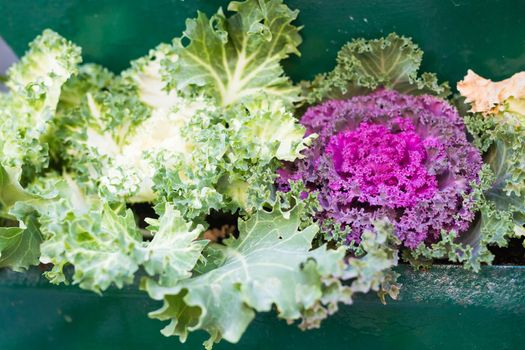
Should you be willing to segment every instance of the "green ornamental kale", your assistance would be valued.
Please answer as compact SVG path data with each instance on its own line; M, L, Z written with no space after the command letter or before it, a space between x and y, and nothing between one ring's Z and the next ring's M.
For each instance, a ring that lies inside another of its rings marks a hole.
M280 61L295 52L301 41L298 32L300 28L291 24L298 14L279 1L248 1L240 3L232 2L228 8L235 13L228 17L220 10L210 18L200 12L195 20L188 20L183 37L175 39L171 45L161 44L144 57L132 62L131 68L116 77L96 66L82 66L78 75L66 84L59 105L63 123L56 128L60 141L54 144L53 155L61 155L60 149L66 149L63 161L73 175L84 188L110 201L162 203L167 200L188 219L201 221L212 209L251 212L259 207L272 193L274 174L281 161L296 159L314 136L303 138L304 130L293 118L291 102L296 101L299 91L284 74ZM190 40L187 46L182 45L183 39Z

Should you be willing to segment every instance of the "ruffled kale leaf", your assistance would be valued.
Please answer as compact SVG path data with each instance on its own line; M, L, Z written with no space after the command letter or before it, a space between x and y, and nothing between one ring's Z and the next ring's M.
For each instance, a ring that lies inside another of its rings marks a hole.
M57 108L57 113L62 115L66 114L70 110L79 107L82 101L85 97L87 93L92 93L110 88L113 84L115 77L115 75L102 66L91 63L79 65L77 74L70 77L62 87Z
M321 320L336 311L338 302L351 303L352 292L385 291L395 297L397 289L390 284L392 276L384 272L397 263L397 252L387 247L392 227L383 227L376 233L366 235L363 249L364 259L353 258L347 266L344 261L345 249L331 250L324 245L311 251L312 241L318 230L315 224L299 230L304 205L299 203L289 210L283 211L278 201L272 211L259 211L245 221L239 221L239 237L227 239L223 245L212 243L205 252L206 263L198 266L194 276L170 286L162 286L147 278L143 279L142 286L153 299L164 300L164 306L158 310L150 313L150 317L172 321L161 332L165 335L177 335L184 342L190 332L201 328L210 334L210 338L205 344L208 349L216 342L223 338L230 342L237 342L257 312L270 311L275 304L279 317L291 321L301 319L300 327L305 328L318 327ZM341 283L344 279L353 280L348 286Z
M311 143L314 135L304 137L305 129L296 120L292 112L288 111L280 100L269 100L265 98L258 98L244 104L232 105L225 113L220 116L220 124L225 127L227 147L223 160L220 164L222 175L217 186L224 199L224 207L234 212L239 208L249 213L256 209L260 208L263 203L273 197L276 170L280 165L282 160L291 160L304 157L301 152Z
M159 285L174 285L177 281L191 276L191 272L201 255L201 252L208 243L206 240L197 240L200 235L204 230L201 224L192 229L193 225L182 218L181 213L173 209L172 205L166 205L162 216L158 220L148 219L151 226L147 228L153 233L153 239L145 247L144 251L145 253L143 265L146 272L151 276L159 275Z
M300 55L296 47L302 42L298 33L300 28L291 24L296 18L299 11L292 11L280 0L249 0L241 2L231 2L227 8L235 14L227 17L221 9L209 19L204 13L199 12L196 19L188 19L183 37L174 41L175 51L179 58L170 69L172 82L171 86L181 90L189 86L203 87L204 93L215 97L221 105L227 105L262 94L273 96L292 102L297 100L299 91L284 74L280 61L292 54ZM189 40L189 44L185 46L185 40Z
M208 257L206 266L200 268L203 273L170 287L161 287L149 280L144 280L143 287L152 298L165 301L165 306L149 315L164 320L171 320L171 324L162 331L166 335L178 335L183 342L191 330L204 328L210 335L209 345L223 338L231 342L237 342L255 315L255 311L269 311L275 302L281 317L288 319L298 319L301 315L301 310L309 308L322 294L320 274L315 262L308 262L310 243L318 229L313 225L301 231L298 230L300 211L301 207L297 207L288 212L281 212L278 207L271 212L259 212L247 221L239 221L239 237L226 240L225 245L211 244L206 253ZM344 253L333 251L327 254L328 260L341 261ZM333 267L337 273L342 271L342 267L335 263Z
M487 164L480 174L480 182L473 195L480 214L479 222L462 241L473 247L472 255L475 262L474 267L478 268L478 262L492 263L493 255L487 248L492 245L502 247L506 246L510 238L525 238L525 230L523 226L525 222L525 192L521 192L524 188L524 174L521 170L523 162L523 155L525 150L522 146L523 142L518 135L513 132L505 137L501 134L494 142L487 154L485 160Z
M112 206L102 202L96 196L86 195L69 176L65 174L62 179L46 179L61 191L59 197L45 204L34 208L39 214L40 229L45 240L41 245L41 263L53 263L53 268L44 274L54 283L69 282L62 269L66 264L74 267L72 282L83 288L100 293L113 284L120 288L133 282L135 274L142 266L150 276L159 276L159 283L173 283L179 279L187 277L199 258L206 242L196 240L203 229L200 225L192 229L190 224L183 220L180 214L169 206L165 206L163 215L157 220L149 220L151 224L149 235L154 234L151 241L144 241L131 210L123 210L122 206Z
M432 73L426 73L418 74L424 52L409 38L392 33L386 37L372 40L356 39L346 44L338 53L336 66L332 72L318 75L312 82L305 82L303 86L307 101L311 104L328 99L345 99L353 96L365 94L379 87L384 87L408 94L430 94L444 97L449 94L448 83L439 84L436 76Z

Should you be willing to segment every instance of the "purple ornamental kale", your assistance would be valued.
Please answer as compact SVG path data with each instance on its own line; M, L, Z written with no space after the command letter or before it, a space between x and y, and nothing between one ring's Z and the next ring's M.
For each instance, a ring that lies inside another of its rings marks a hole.
M464 124L456 109L443 100L429 95L421 96L406 95L390 90L381 89L365 96L358 96L348 100L332 100L308 109L301 119L309 134L316 132L319 136L310 149L304 152L305 158L289 164L279 170L278 187L286 192L289 180L302 180L309 190L317 192L322 209L317 215L317 219L322 225L328 222L336 222L348 229L347 243L358 242L363 231L372 228L372 222L385 216L394 223L396 233L406 247L414 248L422 242L433 242L438 239L442 230L455 230L459 233L467 230L474 217L471 202L465 199L465 195L471 192L470 183L477 180L482 163L480 152L467 141Z

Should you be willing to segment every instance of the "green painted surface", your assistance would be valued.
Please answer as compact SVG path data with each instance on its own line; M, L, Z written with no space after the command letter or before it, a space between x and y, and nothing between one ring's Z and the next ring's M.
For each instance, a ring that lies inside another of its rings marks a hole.
M403 287L398 301L382 305L374 294L357 297L353 306L346 306L324 323L321 329L305 332L276 319L273 313L259 315L236 347L223 341L215 349L267 350L343 349L392 350L459 349L500 350L524 348L525 340L525 267L486 267L477 275L452 266L437 266L429 272L414 272L408 267L400 269ZM102 297L73 286L51 286L34 270L25 275L6 271L0 273L0 350L36 349L43 350L51 349L138 350L173 349L188 350L199 349L205 334L192 334L186 344L180 344L176 338L164 338L159 332L162 322L146 318L146 313L160 305L134 289L111 290Z
M235 349L405 349L522 349L525 343L525 267L484 268L480 274L472 274L455 267L437 267L430 272L417 273L401 268L403 288L400 301L382 306L373 294L358 298L352 307L344 307L318 330L304 333L267 314L259 315ZM286 64L287 71L296 80L308 78L332 67L335 55L341 45L352 37L377 37L392 31L413 37L425 51L424 69L438 73L441 78L455 83L470 68L495 79L500 79L525 68L525 1L519 0L387 0L288 0L290 6L301 10L299 23L304 24L302 58L291 58ZM111 291L102 297L71 287L53 287L44 282L37 273L19 274L1 271L0 278L0 350L18 349L199 349L204 334L192 335L187 344L181 346L175 338L165 338L158 333L162 323L147 318L146 313L159 305L136 290ZM225 1L211 0L108 0L72 1L0 0L0 33L19 55L23 53L28 42L46 27L52 28L83 47L85 61L101 63L116 71L126 67L130 59L141 56L157 44L180 34L186 17L193 16L198 8L210 14ZM216 349L232 349L229 343L221 343Z
M343 43L353 37L377 37L393 31L413 37L425 51L424 69L437 72L441 78L455 82L462 78L469 67L496 79L503 78L518 70L525 70L525 1L520 0L288 0L289 7L301 9L298 23L306 25L302 33L305 41L301 48L303 55L302 59L291 59L287 64L288 73L295 79L311 78L314 74L330 69L333 65L335 54ZM184 27L184 19L195 15L197 8L211 15L219 6L228 4L223 0L93 0L87 1L61 0L0 0L0 35L6 39L18 54L22 54L26 48L27 43L46 27L52 28L83 47L85 60L102 63L116 71L125 68L130 60L145 54L151 48L180 34Z

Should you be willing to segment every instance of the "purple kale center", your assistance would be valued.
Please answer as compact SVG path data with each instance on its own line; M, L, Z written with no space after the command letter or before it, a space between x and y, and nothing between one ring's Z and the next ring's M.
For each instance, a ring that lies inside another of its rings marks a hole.
M365 203L393 208L411 207L423 200L432 198L437 189L437 181L435 176L429 174L425 166L427 153L423 143L410 119L398 118L399 132L393 133L385 125L362 122L357 129L339 133L332 136L326 148L326 152L332 156L334 167L340 178L329 183L333 191L347 187L341 182L356 182L358 189L358 200Z
M480 152L467 141L463 122L456 110L446 102L433 96L411 96L388 90L381 89L369 95L356 97L343 101L334 100L309 108L301 120L308 133L317 133L319 137L311 148L305 152L305 158L288 165L279 171L278 186L285 191L289 180L302 180L309 190L317 192L322 208L317 217L321 224L334 221L349 229L348 241L359 241L364 230L371 229L373 221L385 217L394 223L396 233L406 246L413 248L422 242L432 242L438 239L442 230L454 230L460 233L467 230L474 217L471 203L464 197L471 192L470 183L477 180L482 163Z

